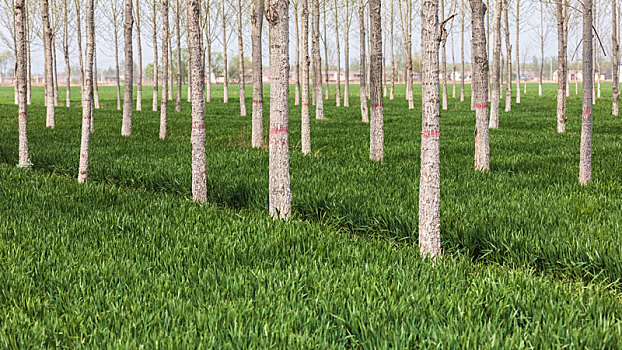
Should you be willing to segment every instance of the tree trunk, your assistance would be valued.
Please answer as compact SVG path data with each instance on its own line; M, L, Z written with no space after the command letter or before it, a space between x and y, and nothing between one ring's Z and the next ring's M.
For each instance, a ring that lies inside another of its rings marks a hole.
M294 6L295 31L296 37L295 75L295 101L294 103L296 106L300 104L300 44L300 40L299 11L298 6L299 8L299 1L295 1L297 2L293 2Z
M516 60L517 70L516 68L517 73L516 90L516 103L519 104L521 103L521 97L520 84L521 80L520 75L520 59L519 44L520 20L519 22L520 14L520 0L516 0Z
M54 90L53 88L54 98L54 104L55 106L59 106L59 102L58 91L59 90L58 81L57 63L56 54L56 37L55 32L52 36L52 51L53 73L53 82ZM53 31L54 33L54 29L52 29Z
M114 33L115 56L116 74L116 81L117 103L117 110L121 110L120 93L120 72L118 54L118 25L116 17L116 15L115 14L113 19Z
M438 0L424 0L422 4L421 16L422 30L422 45L422 117L421 150L420 184L419 193L419 242L421 254L425 257L438 258L441 254L440 229L440 140L439 69L439 46L441 42L441 27L438 17Z
M65 106L70 108L71 104L71 91L70 93L71 85L71 72L69 56L69 49L68 26L68 7L67 0L63 0L64 15L63 32L63 50L66 68L66 95Z
M382 92L383 62L382 32L381 11L381 0L369 0L370 12L370 30L371 42L370 71L370 99L371 107L370 130L370 159L376 161L382 161L384 157L383 97Z
M476 116L475 139L475 153L474 166L475 170L485 172L489 171L489 161L490 155L488 121L488 79L489 66L484 19L487 9L482 0L470 0L472 12L471 24L472 30L472 51L473 55L472 80L472 97L475 103Z
M613 49L612 56L612 74L613 78L612 87L612 115L616 116L618 115L619 91L619 77L618 73L619 61L619 45L617 35L617 11L616 4L617 0L612 0L612 45Z
M505 35L506 47L507 69L507 78L506 91L505 108L505 112L511 111L512 97L512 67L511 69L512 61L512 47L510 39L510 30L508 13L509 11L509 2L504 6L505 22Z
M158 106L159 70L158 48L157 35L158 31L157 28L157 6L158 0L153 0L152 5L152 16L153 44L154 59L153 64L153 84L152 107L152 111L158 111Z
M349 73L350 75L349 64L349 33L351 21L351 15L349 11L349 0L345 0L345 10L344 15L345 19L344 40L344 61L345 65L344 70L345 77L344 94L344 101L343 105L346 107L349 107L349 84L350 80Z
M362 119L363 123L368 123L369 121L366 90L367 90L366 63L366 50L365 46L366 42L365 35L366 35L364 10L365 8L365 4L363 0L359 0L359 16L360 38L360 50L359 48L360 56L360 89L359 93L360 97L360 107Z
M238 58L239 80L238 84L239 88L239 96L240 112L240 116L246 116L245 95L245 89L244 66L244 53L243 49L242 22L242 9L241 0L238 0L238 9L237 13L238 17L238 45L239 53Z
M228 77L227 46L226 23L226 15L225 0L223 0L222 5L222 24L223 46L223 72L224 76L223 95L224 93L223 100L224 103L228 103Z
M390 100L394 100L395 77L396 72L395 71L395 66L394 43L394 2L395 1L391 0L390 5L391 3L390 14L390 43L391 65L391 74L389 98Z
M402 19L403 23L402 28L405 33L404 37L405 45L405 70L406 98L409 105L408 109L414 109L413 83L412 48L412 27L411 23L412 13L412 2L407 0L406 5L406 14L402 13Z
M465 67L464 44L465 22L465 9L464 0L462 0L461 5L461 80L460 97L460 101L463 102L465 101ZM483 22L483 18L484 14L482 15L482 24ZM484 7L484 13L485 13L486 9ZM486 78L488 75L486 72ZM486 39L483 43L485 44ZM473 66L472 69L473 72ZM486 110L487 112L487 107Z
M309 32L308 28L309 22L309 17L308 4L307 0L300 0L301 10L301 24L302 44L301 48L302 60L302 79L301 96L302 100L301 113L301 138L302 154L309 154L311 150L310 133L309 89L310 74L309 69L310 62L308 50L308 42Z
M269 211L272 217L286 219L291 216L291 203L292 197L290 189L289 161L288 96L289 85L288 81L289 69L289 0L268 0L266 15L270 28L270 71L271 75L270 94L270 139L269 162ZM318 101L323 100L318 97Z
M494 39L493 54L492 82L491 103L491 107L489 124L489 128L497 129L499 125L499 107L500 85L501 76L500 75L501 36L501 24L502 4L502 0L495 0L495 8L493 26Z
M207 67L205 75L206 77L206 102L211 103L211 76L212 72L211 65L211 30L211 24L210 9L211 7L210 0L206 0L208 1L204 1L206 16L205 14L206 22L206 36L206 67Z
M441 69L442 81L442 110L447 110L447 71L446 38L448 37L445 37L441 44L442 48L442 65ZM445 13L444 4L444 0L440 0L440 20L444 22Z
M48 0L41 0L41 9L42 17L43 35L45 59L45 86L46 90L45 94L46 108L47 109L46 116L46 127L53 128L55 127L54 95L53 90L54 89L53 76L52 47L52 32L49 21L49 7Z
M252 32L252 48L253 92L252 115L252 147L258 148L263 146L263 97L262 46L262 36L264 11L263 6L263 0L253 0L252 4L253 8L251 12Z
M584 185L592 181L592 131L593 103L592 99L593 89L593 49L592 45L593 41L592 26L592 0L584 0L583 13L583 91L582 117L581 130L580 153L579 178L579 184Z
M544 63L545 58L544 53L545 30L544 27L544 2L540 2L540 31L541 29L540 40L541 56L540 61L539 84L539 96L542 97L542 91Z
M133 0L125 0L125 14L124 37L125 64L124 77L124 91L123 116L121 136L130 136L132 132L133 84L133 45L132 41L133 27Z
M140 15L140 1L136 0L136 29L137 37L138 59L138 80L137 84L136 107L137 112L142 110L142 90L143 78L142 55L141 28ZM154 69L158 69L155 66Z
M84 81L84 93L82 97L82 122L81 143L78 176L78 182L81 183L85 182L88 176L89 157L90 151L91 125L93 89L93 79L94 51L95 37L94 33L95 29L94 24L94 0L86 0L86 55Z
M187 78L187 102L191 103L192 99L192 73L190 69L190 65L192 64L191 59L188 52L187 67L187 75L186 80ZM189 42L188 38L189 32L189 23L187 18L185 22L186 26L186 36L188 49L189 51ZM190 7L186 7L187 12L189 8Z
M316 119L325 119L324 114L322 94L322 69L320 52L319 33L320 16L319 11L319 0L311 0L312 6L313 27L312 32L312 44L313 66L313 95L315 98L316 116L315 114Z
M78 56L80 72L80 87L81 95L84 94L84 71L83 60L82 45L81 14L80 9L81 5L79 0L75 0L76 16L76 23L78 51Z
M181 30L180 26L181 22L181 0L176 0L175 21L176 19L176 29L177 43L176 41L177 49L177 62L176 77L177 85L175 107L175 111L179 113L181 110L182 79L182 75L181 68L182 70L181 57Z
M329 99L329 76L328 69L329 71L328 56L327 31L326 12L326 2L329 0L322 0L323 12L323 21L324 29L323 27L324 55L324 75L323 73L325 83L324 94L325 95L324 99L327 100Z
M206 164L205 143L206 135L204 117L205 110L204 87L204 66L201 58L202 52L202 43L200 21L200 10L199 0L188 0L188 32L189 60L192 77L190 81L193 85L192 90L192 104L191 108L192 122L191 136L192 152L192 192L194 200L200 202L207 202L206 170Z
M169 22L168 18L169 8L169 0L162 0L161 4L162 10L163 25L162 34L162 66L163 82L161 100L160 126L159 137L161 139L165 139L167 135L167 106L168 82L169 60L168 54L169 50Z
M27 129L28 114L27 105L27 55L26 8L25 0L16 0L14 8L15 12L15 19L16 55L15 59L16 63L16 73L18 104L18 154L19 154L17 167L23 167L30 168L31 164L29 156ZM65 11L68 9L65 5Z
M30 29L29 5L27 1L25 4L25 14L26 36L26 45L27 67L27 105L31 105L31 94L32 76L31 61L31 57L30 44L31 46Z
M93 45L93 75L92 79L93 89L93 104L95 109L99 109L100 107L98 89L98 81L97 58L97 51L96 40L94 40ZM91 132L94 132L93 117L91 114ZM96 27L93 27L94 32ZM95 31L94 33L93 35L95 35Z
M557 133L565 133L566 113L566 65L567 59L566 24L565 26L566 18L566 10L567 12L565 1L561 1L557 3L556 10L558 34L558 73L557 77L558 83L557 106Z
M340 90L341 80L340 73L341 75L341 70L340 47L339 29L338 8L338 4L337 0L335 0L335 31L336 53L337 68L336 89L336 105L338 108L341 104L341 94Z

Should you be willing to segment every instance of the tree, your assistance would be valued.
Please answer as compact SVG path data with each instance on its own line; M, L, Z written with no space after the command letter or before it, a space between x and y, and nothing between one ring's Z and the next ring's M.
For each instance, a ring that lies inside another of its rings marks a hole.
M217 73L212 68L212 53L211 46L214 39L214 28L211 24L211 14L210 10L211 6L211 0L203 0L202 2L205 14L205 26L206 48L205 59L207 64L205 73L206 79L206 102L211 102L211 78L212 72Z
M143 78L142 55L141 28L140 9L141 4L140 0L136 0L136 8L135 12L136 22L137 46L138 50L138 76L136 100L136 110L141 112L142 108L142 90Z
M157 6L158 0L152 0L152 23L153 45L154 58L153 65L154 66L153 73L153 85L152 108L153 112L158 110L158 93L159 75L158 77L159 70L158 49L157 32L158 34L157 25Z
M224 79L223 90L223 102L228 104L228 82L227 59L227 42L228 40L226 28L227 26L227 19L226 4L225 0L222 0L222 11L221 15L222 23L222 33L223 55L223 75Z
M269 162L269 211L272 217L286 219L291 216L291 203L292 197L290 187L289 165L288 94L289 85L288 81L289 69L289 0L268 0L267 5L266 18L270 27L270 72L271 76L270 93L270 139ZM321 97L317 100L321 101Z
M295 64L294 70L295 78L295 95L294 104L299 106L300 102L300 44L299 15L298 11L299 5L299 0L292 0L294 16L294 20L296 39Z
M412 0L398 0L401 2L399 7L400 11L401 27L404 42L405 64L405 68L404 72L405 76L406 92L406 98L409 105L409 109L414 109L414 100L412 87L413 83L412 80L413 76L412 53ZM405 3L403 7L401 3Z
M94 32L94 0L86 0L86 56L84 82L84 93L82 96L82 124L81 143L78 176L78 182L81 183L85 182L88 176L89 157L90 151L91 125L92 108L93 86L93 72L94 50L95 37Z
M81 17L81 12L80 10L82 5L81 0L75 0L74 4L76 9L76 26L77 36L78 52L78 56L80 72L80 80L81 94L84 94L84 68L83 64L82 41Z
M472 47L472 54L473 58L472 67L472 98L475 103L476 117L475 140L475 153L474 166L475 170L485 172L489 171L489 141L488 118L488 82L489 66L484 19L487 9L482 0L470 0L471 9Z
M460 101L464 103L465 97L465 63L464 44L465 22L465 7L464 0L461 0L461 10L460 8L461 16L461 76ZM482 13L482 24L484 19L483 18L486 8L484 8L484 13ZM486 72L486 76L488 75ZM483 31L483 26L482 29Z
M422 40L422 117L421 150L420 184L419 193L419 242L421 254L425 257L438 258L441 254L440 229L440 130L439 61L439 49L442 39L442 28L438 18L438 0L423 0L421 13L422 35L427 40Z
M69 56L69 35L68 28L69 24L68 13L69 9L67 0L63 0L63 30L62 45L65 62L66 68L66 97L65 106L70 108L71 102L70 103L71 94L70 90L71 86L71 70Z
M592 181L592 122L593 112L592 108L593 102L593 46L593 35L592 30L593 26L592 19L593 10L592 5L592 0L584 0L582 9L583 15L583 31L582 35L583 39L583 92L582 115L581 131L580 152L579 177L579 184L584 185Z
M619 91L619 77L618 72L620 56L619 49L619 45L617 35L618 28L617 21L617 13L616 4L617 0L612 0L612 45L613 49L612 56L612 73L613 77L612 94L612 115L616 116L618 115Z
M53 75L52 48L52 30L50 26L49 15L49 7L48 0L41 0L41 7L43 31L43 35L45 59L45 98L47 111L46 114L46 127L53 128L55 127L54 95L53 90L54 90Z
M167 104L169 60L168 56L169 48L169 19L168 21L169 4L169 0L162 0L161 6L162 10L163 25L162 36L162 65L163 83L161 101L160 127L159 138L162 139L166 138L167 132Z
M545 26L544 17L544 0L540 0L540 24L538 34L538 38L540 42L540 58L539 81L539 87L538 85L539 96L542 96L542 88L544 69L545 58L544 53L545 43L547 39L549 31L548 22Z
M245 93L245 80L244 75L245 71L244 66L244 51L242 29L243 25L242 20L242 0L237 0L237 8L238 30L238 45L239 57L238 61L239 77L238 83L239 89L240 116L246 116Z
M300 0L301 10L301 25L302 45L301 49L302 59L302 79L301 96L302 100L301 111L301 145L303 154L309 154L311 150L310 135L310 122L309 99L309 67L310 63L308 51L308 39L309 35L308 30L309 17L308 4L307 0Z
M389 96L390 100L394 100L395 77L396 72L395 71L395 66L394 43L394 4L395 0L390 0L391 7L390 8L390 43L391 65L391 72L390 91Z
M505 5L503 10L505 18L505 34L507 66L507 78L506 91L505 108L505 112L511 111L512 93L512 46L510 40L510 33L509 18L508 14L509 10L509 0L505 0Z
M179 113L181 111L182 77L182 71L181 36L181 6L181 0L176 0L175 7L173 11L175 14L175 27L177 39L176 43L177 47L177 61L176 78L177 84L175 106L175 111Z
M366 33L365 24L365 15L364 17L365 5L364 0L359 0L359 15L360 49L359 51L360 55L360 89L359 93L360 99L360 107L362 119L364 123L369 123L366 88L367 90L366 63L366 50L365 45L366 41L365 37Z
M93 42L93 80L92 78L93 84L93 104L95 109L100 109L98 90L98 81L97 58L97 50L96 39ZM93 117L91 114L91 126L90 131L93 132L94 130L94 124ZM93 35L95 35L95 27L93 27L94 32Z
M319 30L320 19L319 6L319 0L311 0L312 8L312 48L313 70L313 95L315 99L316 115L315 114L316 119L325 119L324 112L322 94L322 71L319 41L320 41Z
M345 76L344 95L344 99L343 106L349 107L349 76L350 72L349 51L349 36L350 28L352 20L352 11L349 5L350 0L343 0L345 4L344 19L344 55L345 65L344 70Z
M188 24L189 30L188 35L189 51L192 79L190 80L193 85L192 90L192 105L191 109L192 119L191 141L192 147L192 192L194 200L200 202L207 202L206 167L205 142L206 137L204 117L205 108L204 89L204 66L201 58L202 52L202 43L200 21L200 9L199 0L188 0Z
M370 160L382 161L384 157L383 99L382 90L383 62L383 57L381 11L381 0L369 0L370 12L370 28L371 42L370 71L370 99L371 107L370 130Z
M565 133L566 111L566 97L567 79L566 74L567 70L566 66L567 58L567 7L566 0L561 0L557 2L556 11L558 34L558 83L557 106L557 133ZM587 78L584 75L583 79Z
M520 73L521 75L520 68L520 54L519 50L520 18L520 0L516 0L516 64L517 68L516 69L517 73L516 78L517 78L516 85L516 103L519 104L521 103L521 97L520 84L521 80Z
M493 26L494 38L493 54L492 85L489 127L494 129L498 129L499 119L499 106L500 84L501 77L500 72L501 39L501 24L502 0L495 0L495 13Z
M442 66L441 70L442 80L442 110L447 110L447 62L446 47L447 37L446 35L441 43L442 49ZM440 0L440 12L441 16L440 20L444 22L445 16L445 11L444 0Z
M337 107L341 106L341 95L340 88L341 82L340 78L341 70L340 45L339 30L338 1L336 0L334 2L335 8L334 12L335 16L335 34L336 52L337 70L336 93L336 99L335 97ZM328 86L328 81L327 84Z
M264 13L263 4L263 0L253 0L251 12L252 34L252 59L253 81L252 125L252 147L258 148L263 146L263 90L262 42L263 19Z
M31 164L29 156L27 129L28 116L27 103L27 56L26 43L27 39L26 28L26 7L25 0L16 0L15 5L15 16L16 56L16 77L18 89L18 117L19 147L18 151L19 157L18 167L24 167L29 168Z
M117 110L121 110L120 89L120 73L118 51L119 22L121 15L120 10L120 5L117 0L111 0L110 5L108 9L110 12L108 13L109 19L112 23L113 29L115 58L116 78L117 105Z
M324 99L329 100L329 86L328 82L329 82L328 72L329 68L328 57L328 46L327 33L326 8L326 4L328 0L322 0L323 25L323 33L324 55L324 75L323 73L325 83L324 94L325 95Z
M125 0L125 12L124 35L125 54L124 85L123 117L121 135L124 136L130 136L132 132L133 84L133 45L132 41L133 31L133 0Z

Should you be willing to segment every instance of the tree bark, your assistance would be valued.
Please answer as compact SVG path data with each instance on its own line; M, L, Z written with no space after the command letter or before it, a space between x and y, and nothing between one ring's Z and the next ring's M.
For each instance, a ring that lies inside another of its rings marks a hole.
M173 71L174 67L173 50L172 39L173 35L169 32L168 39L168 53L169 65L168 78L169 78L167 83L169 84L168 93L168 99L169 101L173 101L174 84L174 76Z
M325 84L324 93L324 99L327 100L329 99L329 76L328 72L329 68L328 59L328 55L327 32L326 9L326 2L329 0L322 0L323 16L323 26L324 59L324 73L323 75Z
M390 43L391 65L391 75L390 86L389 99L392 100L394 99L395 77L396 72L395 71L395 66L394 43L394 0L391 0L390 5L391 3L390 14Z
M178 114L181 110L182 79L182 75L181 68L182 70L181 57L181 4L181 0L176 0L175 18L176 24L176 29L177 43L176 41L177 49L177 59L176 80L177 84L175 106L175 110Z
M501 36L501 24L502 4L502 0L495 0L495 10L493 24L494 41L493 52L492 84L491 101L491 107L489 124L489 128L497 129L499 125L499 107L500 85L501 76L500 75Z
M301 10L301 15L302 53L302 79L301 96L302 100L301 113L301 138L302 154L309 154L311 150L310 133L309 89L310 74L309 69L310 61L308 51L308 39L309 35L308 30L309 19L308 2L307 0L300 0Z
M566 17L567 17L566 12L567 10L565 1L559 1L557 4L556 9L558 36L558 76L557 113L557 133L565 133L566 113L566 79L567 81L566 72L567 52Z
M311 0L312 6L313 27L312 32L312 45L313 67L313 95L315 98L316 116L315 114L316 119L325 119L322 95L322 69L320 51L320 46L319 39L320 41L319 30L320 19L319 8L319 0Z
M341 106L341 94L340 90L341 80L340 73L341 75L341 69L340 46L339 27L338 8L338 4L337 0L333 3L335 4L335 32L336 52L337 68L336 91L336 97L335 99L337 108Z
M441 256L440 225L440 143L439 66L439 47L442 41L441 28L438 17L438 0L423 0L421 13L422 33L422 48L422 117L421 150L420 184L419 193L419 244L421 254L425 257L437 258Z
M31 105L31 92L32 78L31 59L31 55L30 46L31 44L30 29L29 5L27 1L25 4L25 13L26 19L25 17L26 33L26 45L27 67L27 105Z
M351 20L351 14L349 8L349 0L345 0L345 9L344 16L345 20L344 37L344 61L345 65L344 70L345 77L344 92L344 99L343 106L349 107L349 90L350 80L349 73L350 75L349 64L349 35Z
M63 0L63 13L64 17L63 30L63 50L66 68L66 95L65 106L70 108L71 104L71 91L70 93L71 85L71 70L69 56L69 49L68 26L68 7L67 0Z
M447 110L447 72L446 37L445 37L441 44L442 50L442 65L441 69L442 81L442 110ZM444 0L440 0L440 20L444 22L445 13L444 4Z
M93 88L93 104L95 109L99 109L100 107L98 89L98 81L97 58L97 49L96 40L94 40L93 45L93 76L92 80ZM95 131L94 130L94 123L92 114L91 117L91 132ZM96 27L93 27L94 32ZM95 37L95 32L93 34Z
M382 80L383 76L383 58L381 10L381 0L369 0L370 14L371 55L370 58L370 96L371 109L370 128L370 159L376 161L382 161L384 157L384 133L383 110Z
M263 4L264 0L253 0L252 4L253 8L251 12L252 32L252 48L253 92L252 115L252 147L258 148L263 146L263 90L262 42L263 19L264 13Z
M295 72L295 100L294 105L300 105L300 40L299 11L298 6L299 8L299 0L292 2L294 6L294 12L296 41Z
M57 64L56 53L56 39L55 28L52 28L53 35L52 36L52 51L53 73L53 82L54 90L53 88L54 100L54 105L59 107L58 89L59 91L58 80Z
M463 102L465 101L465 67L464 44L465 22L465 9L464 0L462 0L461 5L461 76L460 101ZM483 18L484 14L482 15L482 24L483 22ZM484 13L485 13L486 9L484 7ZM473 72L473 66L472 68L472 74ZM485 39L484 42L485 44Z
M45 90L46 112L46 127L53 128L55 127L54 95L53 90L54 89L53 76L52 47L52 32L49 20L49 7L48 0L41 0L41 8L42 18L43 34L45 61Z
M360 89L359 93L360 99L360 107L362 120L365 124L369 122L369 116L367 102L367 96L366 92L367 88L366 63L366 48L365 46L366 42L365 35L366 35L364 10L365 8L365 4L363 0L359 0L359 15L360 43Z
M90 151L91 125L93 89L93 70L95 37L94 33L95 29L94 24L94 0L86 0L86 56L84 80L84 93L82 97L82 124L81 141L80 156L77 182L81 183L85 182L88 176L89 157Z
M520 23L520 0L516 0L516 61L517 80L516 83L516 103L519 104L521 103L521 95L520 84L521 80L520 75L520 56L519 45Z
M475 139L475 153L474 166L475 170L485 172L489 171L489 155L490 151L489 144L488 113L488 82L489 64L486 40L485 25L484 20L487 9L482 0L470 0L472 12L471 20L472 26L472 50L473 54L472 93L472 97L475 103L476 116Z
M242 9L241 0L238 0L238 9L237 13L238 19L238 47L239 53L238 58L239 80L238 84L239 88L239 96L240 112L240 116L246 116L245 93L244 63L243 39L242 32Z
M132 133L133 86L133 45L132 41L133 33L133 0L125 0L125 13L124 36L125 65L124 74L124 90L123 115L121 135L124 136L130 136Z
M505 35L506 47L507 69L507 78L506 91L505 108L505 112L511 111L512 97L512 47L510 39L510 33L509 18L508 14L509 10L509 2L506 1L504 8L505 20Z
M168 21L169 4L169 0L162 0L161 4L162 10L163 25L162 36L162 66L163 82L161 100L160 126L159 137L161 139L165 139L167 135L167 106L168 82L169 60L168 54L169 50L169 19Z
M272 217L286 219L290 217L292 195L290 189L289 160L289 134L288 125L289 121L288 108L288 93L289 85L288 81L289 69L289 0L268 0L266 15L270 28L270 71L271 75L270 94L270 139L269 162L269 211ZM317 101L322 101L321 96Z
M544 49L545 34L544 23L544 2L541 1L540 4L540 44L541 54L540 61L539 84L539 88L538 88L540 98L542 95L542 89L544 69L544 60L545 62Z
M593 51L592 16L593 12L592 4L592 0L584 0L583 13L583 93L582 116L581 130L580 153L579 176L579 184L584 185L592 181L592 131L593 103L592 99L593 89Z
M78 49L78 56L80 72L80 86L81 96L84 92L84 68L83 64L82 41L81 17L81 12L80 10L81 4L79 0L75 0L76 16L76 30Z
M17 167L23 167L30 168L31 164L29 156L27 129L28 116L27 103L27 55L26 8L26 4L25 0L16 0L14 8L15 14L15 19L16 55L15 59L16 63L16 73L18 104L18 160ZM65 5L65 11L68 9Z
M157 26L157 6L158 0L153 0L152 5L152 19L153 41L153 50L154 54L153 69L153 84L152 107L152 111L157 111L158 109L159 70L158 48L157 33L158 33Z
M202 52L202 44L200 20L200 10L199 0L188 0L188 28L189 60L192 77L191 79L192 89L192 104L191 108L192 122L191 136L192 152L192 162L191 166L192 176L192 192L194 200L200 202L207 202L206 165L205 142L206 136L204 116L205 109L204 88L204 66L201 58Z
M617 11L616 4L617 0L612 0L612 45L613 49L612 56L612 74L613 78L612 87L612 115L617 116L619 108L619 76L618 70L620 53L619 52L619 46L617 34Z
M137 84L136 105L136 110L141 112L142 108L142 92L143 78L142 55L141 28L140 13L140 1L136 0L136 31L137 37L138 59L138 80ZM155 66L154 69L158 69Z
M227 46L226 23L226 11L225 0L223 0L222 5L222 25L223 47L223 72L224 76L223 95L223 103L228 103L228 68Z
M211 102L211 76L212 72L211 65L211 44L212 40L211 35L211 21L210 10L211 6L210 1L212 0L204 0L205 7L206 16L205 14L206 22L206 36L206 66L207 68L205 73L206 77L206 102L209 103Z

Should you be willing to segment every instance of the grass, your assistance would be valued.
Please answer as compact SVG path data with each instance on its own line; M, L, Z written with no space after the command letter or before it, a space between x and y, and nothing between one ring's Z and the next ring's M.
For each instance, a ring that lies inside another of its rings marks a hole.
M326 106L327 121L312 120L312 157L300 154L300 117L298 107L291 105L291 169L294 219L287 223L271 220L267 213L268 151L250 148L250 117L238 117L237 103L221 104L217 87L207 113L208 205L193 204L190 193L190 106L184 102L181 115L170 111L168 140L158 140L159 113L151 112L150 89L145 88L144 111L135 113L132 138L120 137L121 112L116 110L114 87L100 89L104 109L96 111L89 184L76 184L81 116L80 109L57 107L56 129L46 130L41 87L34 89L28 130L33 171L17 169L17 112L10 87L0 91L0 347L163 347L296 348L383 347L538 348L562 347L615 348L622 346L620 206L622 187L619 179L622 121L610 116L610 87L604 85L602 98L595 106L594 133L594 183L584 187L577 185L581 103L579 96L570 96L567 133L559 136L555 130L555 85L546 86L542 99L532 84L528 92L510 113L501 113L500 130L491 130L491 172L483 175L472 171L474 116L468 104L450 98L449 109L441 117L442 232L444 259L436 265L420 259L416 244L420 128L420 87L415 88L415 111L407 110L401 85L394 101L385 101L385 163L378 164L368 161L368 126L360 122L356 91L352 91L352 108L336 108L332 99ZM237 101L237 89L231 88L230 101Z

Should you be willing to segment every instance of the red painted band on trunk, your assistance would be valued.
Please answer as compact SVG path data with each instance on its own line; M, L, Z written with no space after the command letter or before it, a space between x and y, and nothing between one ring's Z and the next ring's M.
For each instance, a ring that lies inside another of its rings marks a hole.
M304 106L308 107L309 105L309 103L302 103L302 106Z
M195 130L203 130L205 129L205 125L204 124L202 125L198 125L192 126L192 129Z
M588 116L592 114L593 110L591 109L585 109L587 110L583 110L582 115L584 116Z
M21 116L27 116L27 112L19 112L18 115Z
M89 115L83 115L83 119L91 119L91 116Z
M281 133L288 133L288 127L280 127L278 128L270 129L270 135L275 135Z
M430 129L426 129L428 130L422 130L422 134L423 138L431 138L440 137L440 130Z
M482 103L476 103L475 106L476 109L484 109L488 107L488 103L486 102Z
M372 104L371 107L372 109L376 109L383 106L380 105L382 104Z
M253 100L252 103L255 104L263 104L263 101L261 100Z
M167 101L162 101L161 104L163 105L167 104Z

